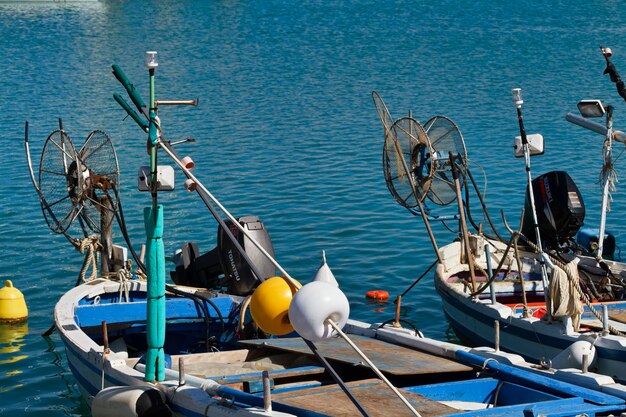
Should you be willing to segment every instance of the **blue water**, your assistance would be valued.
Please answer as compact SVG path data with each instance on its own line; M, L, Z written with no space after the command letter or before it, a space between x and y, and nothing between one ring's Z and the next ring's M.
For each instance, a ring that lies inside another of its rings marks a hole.
M145 50L158 50L157 99L201 99L200 108L163 108L160 115L169 138L195 137L199 142L180 146L180 152L192 154L197 164L195 173L235 215L259 215L271 233L278 260L295 277L306 283L319 265L322 250L351 302L353 318L385 321L393 316L392 304L372 304L364 299L365 290L382 288L397 296L435 259L422 222L392 200L383 181L381 166L383 132L371 100L371 90L378 90L396 119L411 110L421 122L436 114L446 114L462 128L475 177L483 178L477 163L487 172L487 203L496 219L501 208L514 223L522 208L525 179L523 160L513 158L512 139L518 133L516 114L509 95L512 87L524 89L524 115L528 132L542 132L546 141L546 155L532 159L533 174L559 168L570 172L583 194L587 207L587 225L598 224L600 193L597 183L601 161L602 138L563 121L581 98L602 98L615 106L616 127L626 126L626 108L603 72L604 62L597 45L613 46L615 64L626 74L626 27L620 2L390 1L146 1L81 3L0 3L0 93L0 168L0 277L11 281L24 292L31 313L27 327L0 327L0 415L88 416L66 361L59 336L44 339L39 335L51 325L54 303L75 281L83 258L61 236L52 234L46 226L28 175L23 149L24 120L29 120L36 170L43 142L62 116L67 131L79 147L91 129L106 129L117 149L124 189L122 198L132 240L137 246L144 240L140 209L149 203L149 196L135 191L137 166L148 163L144 136L115 103L111 94L124 91L111 74L110 65L118 62L147 99L148 78L142 62ZM171 253L182 241L195 240L204 250L214 246L216 225L200 202L180 186L178 190L161 198L166 208L166 250ZM403 315L431 337L445 340L451 337L429 275L404 298ZM618 183L608 228L623 243L626 231L619 215L625 210L626 193ZM454 237L435 225L440 245ZM616 165L619 174L625 166L619 159Z

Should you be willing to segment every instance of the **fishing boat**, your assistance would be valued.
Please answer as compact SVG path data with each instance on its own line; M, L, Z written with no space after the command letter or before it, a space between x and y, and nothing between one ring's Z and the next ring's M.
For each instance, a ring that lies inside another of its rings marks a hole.
M565 171L553 171L531 179L530 156L543 154L543 138L540 134L526 135L523 121L521 89L513 89L513 101L517 110L520 134L515 140L515 156L525 158L527 179L526 204L516 231L502 218L508 233L498 233L468 166L464 140L457 125L443 116L432 118L422 126L411 117L394 121L380 96L374 93L373 98L385 131L383 162L385 179L394 199L423 219L436 255L435 287L442 300L443 310L450 325L461 340L471 345L495 345L541 364L545 368L584 368L626 382L626 302L624 298L626 264L614 260L615 239L605 228L606 212L616 178L612 157L613 142L625 143L626 136L612 127L612 109L599 100L582 100L578 105L581 116L569 113L567 120L604 136L602 179L603 196L599 229L583 228L585 208L581 193ZM439 248L431 224L435 221L445 222L458 238ZM474 221L471 211L470 190L472 185L485 218L485 226ZM454 215L436 216L425 206L427 201L442 206L457 202ZM621 80L610 62L611 50L603 49L607 64L607 72L618 85ZM591 121L589 117L606 117L605 125Z
M61 336L71 371L94 416L243 416L460 415L531 415L588 416L616 414L626 410L626 387L598 375L567 372L577 383L564 382L555 373L534 369L518 356L491 350L477 350L425 338L415 329L402 329L398 315L391 324L370 324L349 320L349 304L324 259L312 281L304 285L293 279L275 259L266 226L255 216L234 218L192 172L193 159L178 156L163 135L157 113L159 105L197 105L197 100L156 101L153 94L155 71L158 65L155 51L146 55L151 87L150 102L147 106L119 66L113 65L113 73L127 91L139 114L118 94L115 99L148 136L150 166L139 168L138 187L151 194L152 204L144 209L146 246L138 255L129 242L118 189L119 173L114 146L105 131L92 131L78 151L61 123L43 145L38 180L31 165L27 122L25 144L31 175L47 223L52 231L64 235L85 257L76 286L65 293L54 307L54 328ZM219 223L217 248L201 255L195 244L185 243L175 256L170 272L174 284L165 284L162 207L158 202L158 194L174 187L173 169L156 164L156 151L165 152L186 177L185 187L200 197ZM128 246L115 245L111 235L114 218Z
M625 409L626 388L588 373L587 384L596 389L580 387L581 381L561 382L550 374L538 375L517 356L476 350L420 337L413 330L348 321L342 331L379 369L414 409L414 413L383 383L344 339L335 337L316 342L314 351L297 335L277 338L226 340L219 330L208 333L223 338L207 349L203 317L190 299L167 294L166 366L163 381L146 382L142 352L146 350L146 282L133 281L124 289L122 283L107 279L97 279L68 291L55 306L55 321L64 343L70 368L83 395L92 405L93 415L131 415L128 410L143 410L183 416L240 416L257 415L276 416L431 415L487 416L504 415L599 415L616 414ZM217 293L210 298L225 318L240 306L235 297ZM338 375L355 402L349 398L316 355L323 358ZM216 311L211 312L210 325L219 328L221 323Z

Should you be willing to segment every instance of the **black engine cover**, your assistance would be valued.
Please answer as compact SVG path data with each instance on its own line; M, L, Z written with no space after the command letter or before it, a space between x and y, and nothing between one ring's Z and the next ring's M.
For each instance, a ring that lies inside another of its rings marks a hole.
M228 236L225 230L220 225L217 236L217 246L212 250L200 256L196 243L184 243L177 265L176 270L171 272L172 279L176 284L213 289L226 287L229 293L244 296L250 294L255 287L264 279L275 275L275 267L259 249L230 221L225 221L226 225L246 254L262 276L258 277L254 274L253 270ZM262 221L256 216L247 216L236 219L245 229L250 236L262 246L264 250L274 257L273 246L269 235Z
M538 224L544 249L555 249L572 239L584 223L585 208L581 193L569 175L563 171L552 171L535 178L532 182L533 192L536 208ZM526 194L524 222L522 232L529 239L537 244L533 221L531 204L527 186Z

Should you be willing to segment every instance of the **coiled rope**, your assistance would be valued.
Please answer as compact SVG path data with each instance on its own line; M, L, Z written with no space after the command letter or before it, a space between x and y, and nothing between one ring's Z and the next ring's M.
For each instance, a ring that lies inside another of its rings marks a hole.
M582 291L579 281L565 268L565 264L558 258L546 252L540 251L538 246L531 241L521 233L517 232L527 245L534 251L540 255L547 255L553 263L564 271L568 277L568 280L573 283L576 290L585 304L596 318L601 322L603 322L599 312L594 308L588 295ZM626 333L619 330L614 327L609 323L607 323L608 329L611 334L622 336L626 336Z
M85 257L81 268L77 282L87 282L97 278L97 265L96 252L101 250L102 246L97 235L91 235L81 239L72 240L72 243L80 253L85 253ZM91 266L91 273L87 279L86 277L87 271Z

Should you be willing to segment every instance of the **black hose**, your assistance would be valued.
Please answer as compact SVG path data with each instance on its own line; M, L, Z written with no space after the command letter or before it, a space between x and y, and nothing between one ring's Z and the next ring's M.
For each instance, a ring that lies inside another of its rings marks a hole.
M214 309L220 321L221 325L221 330L223 334L225 331L225 322L224 318L216 304L208 297L197 293L189 293L178 289L174 286L166 284L166 288L170 291L176 294L186 296L197 298L206 302Z
M421 333L417 327L412 323L408 321L403 319L399 319L398 321L399 323L403 323L410 326L413 329L417 336L422 337ZM394 319L390 319L383 322L378 326L378 328L382 328L387 325L390 324L394 323L396 321L395 318Z
M440 261L436 260L427 268L427 269L424 273L413 282L401 295L401 297L403 297L421 280L436 264Z
M474 221L471 215L469 200L469 189L467 179L469 177L474 189L477 196L481 204L482 210L492 230L496 234L497 240L504 241L504 240L498 232L490 216L482 195L474 178L469 169L463 170L459 168L459 172L461 172L464 180L465 185L466 199L466 205L465 203L468 218L473 227L478 231L479 228ZM483 234L487 237L491 239L496 240L495 238L485 234Z
M221 324L221 333L225 333L225 321L218 307L208 298L198 294L194 294L179 290L172 285L166 284L167 290L175 294L191 299L201 309L206 328L206 342L208 348L209 338L209 328L210 324L209 319L210 315L207 308L202 301L207 302L216 312ZM117 189L114 189L118 201L119 213L115 210L115 215L119 226L125 241L128 246L132 256L141 271L145 274L146 270L145 265L142 263L133 246L128 235L122 206Z
M128 246L132 256L140 270L146 275L146 269L144 264L142 263L133 246L128 235L122 205L117 188L113 188L118 202L119 214L118 210L114 210L115 216L125 241Z
M210 343L210 325L209 318L210 316L208 310L202 301L194 294L189 293L179 290L172 286L166 284L167 290L177 295L187 298L191 299L194 303L202 312L202 316L205 326L205 347L208 352Z

